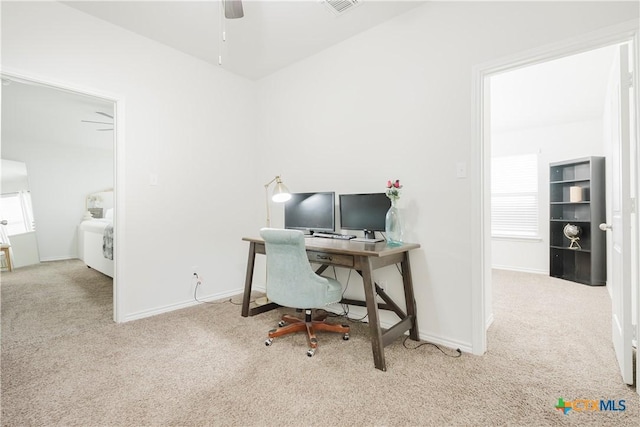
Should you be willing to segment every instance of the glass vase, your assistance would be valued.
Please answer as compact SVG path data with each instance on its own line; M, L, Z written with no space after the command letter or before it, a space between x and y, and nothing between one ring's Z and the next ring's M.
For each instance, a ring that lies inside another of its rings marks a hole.
M391 199L392 204L390 208L386 214L385 223L385 227L387 242L387 246L398 246L402 245L403 241L403 230L401 217L399 209L397 207L397 200Z

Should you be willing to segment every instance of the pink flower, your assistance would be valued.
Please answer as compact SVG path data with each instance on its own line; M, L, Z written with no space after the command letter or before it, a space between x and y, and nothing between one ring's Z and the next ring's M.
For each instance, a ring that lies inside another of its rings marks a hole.
M389 198L393 201L397 201L400 197L400 190L402 187L399 180L397 179L395 180L388 180L387 183L387 187L386 194L388 198Z

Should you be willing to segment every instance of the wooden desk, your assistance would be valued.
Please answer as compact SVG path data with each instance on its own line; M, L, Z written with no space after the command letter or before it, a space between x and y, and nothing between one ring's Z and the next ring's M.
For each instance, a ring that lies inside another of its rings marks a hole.
M386 372L384 348L409 329L411 339L418 341L419 337L416 315L416 307L408 251L419 248L420 244L406 243L397 247L390 247L384 242L373 244L334 239L316 238L305 238L307 254L310 262L322 264L316 273L321 274L327 267L334 266L354 269L362 276L365 296L365 301L342 299L342 303L366 307L370 326L372 348L375 367ZM242 307L242 317L251 316L271 310L280 306L272 302L253 308L249 308L256 254L265 254L265 245L263 239L246 237L242 240L250 242ZM372 270L399 263L401 267L406 307L406 313L372 280ZM379 309L394 311L401 320L385 332L380 328ZM376 295L385 302L377 304Z

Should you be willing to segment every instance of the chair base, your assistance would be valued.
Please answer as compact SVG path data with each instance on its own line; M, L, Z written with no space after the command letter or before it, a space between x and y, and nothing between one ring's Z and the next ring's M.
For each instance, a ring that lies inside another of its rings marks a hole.
M316 337L316 332L321 331L334 332L343 334L343 340L349 340L350 327L347 325L331 324L326 322L326 314L320 315L312 319L312 310L308 309L305 312L305 319L301 319L297 317L284 314L278 328L268 332L269 339L264 343L269 346L274 338L288 334L306 331L309 348L306 354L310 357L313 356L318 345L318 341Z

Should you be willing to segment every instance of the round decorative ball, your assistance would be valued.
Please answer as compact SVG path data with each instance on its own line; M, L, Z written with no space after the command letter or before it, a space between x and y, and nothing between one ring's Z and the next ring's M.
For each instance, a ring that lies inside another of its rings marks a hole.
M580 236L581 232L581 228L579 226L572 224L568 223L570 224L566 224L563 230L565 236L569 239L573 239Z

